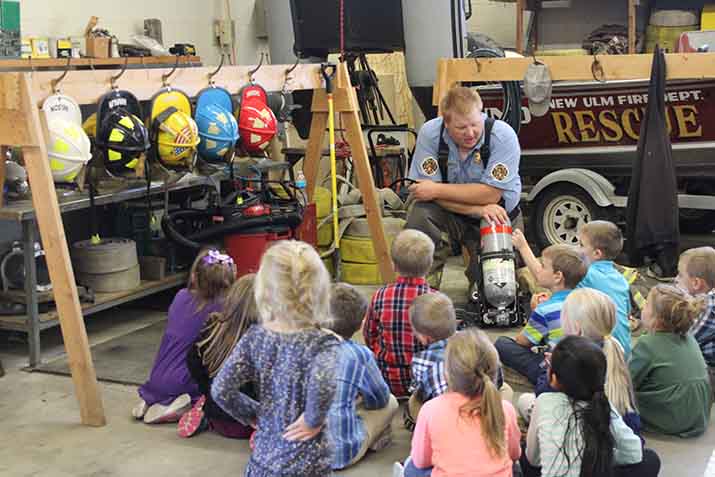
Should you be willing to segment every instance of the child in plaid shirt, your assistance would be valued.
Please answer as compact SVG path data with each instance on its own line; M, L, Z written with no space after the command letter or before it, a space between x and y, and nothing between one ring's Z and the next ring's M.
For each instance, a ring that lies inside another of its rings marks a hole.
M344 339L338 347L336 369L337 386L336 394L328 414L328 423L327 428L333 447L332 468L336 470L343 469L356 463L370 450L378 451L391 443L391 422L398 409L398 404L385 382L372 353L368 348L351 340L353 336L359 329L367 311L368 303L365 297L353 286L339 282L332 287L330 306L333 322L330 329Z
M427 349L414 353L411 366L412 380L410 388L412 393L404 415L405 426L410 430L414 430L414 424L420 409L424 403L446 392L447 388L446 378L444 374L444 356L448 338L456 332L456 317L454 308L450 299L442 293L436 292L417 297L409 309L409 318L415 338Z
M423 348L414 336L408 316L408 310L414 299L419 296L433 291L426 282L425 277L432 266L434 250L434 242L423 232L411 229L402 231L394 240L391 247L391 255L398 277L396 282L378 289L373 296L363 329L365 343L375 355L379 367L392 393L398 398L410 397L409 388L411 380L410 367L414 353Z
M697 297L703 302L704 308L702 313L692 326L690 332L698 343L708 368L711 386L715 391L715 249L711 247L700 247L687 250L682 253L679 261L677 283L680 288Z
M448 338L455 334L457 326L455 310L452 301L444 294L440 292L435 292L417 297L409 310L409 317L415 337L426 349L415 353L412 360L411 370L412 374L411 395L408 405L405 409L404 418L405 427L409 430L413 430L419 411L424 403L447 392L447 383L444 359ZM497 388L502 390L502 395L510 396L511 388L503 383L501 367L499 364L497 375Z

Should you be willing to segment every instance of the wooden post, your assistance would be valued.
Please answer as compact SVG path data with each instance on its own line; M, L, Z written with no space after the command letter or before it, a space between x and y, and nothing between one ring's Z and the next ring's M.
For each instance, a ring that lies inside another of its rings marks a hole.
M44 249L55 300L59 314L61 329L76 393L79 403L82 424L93 426L102 426L106 423L100 391L97 381L76 286L56 193L49 165L44 135L46 128L38 110L27 73L15 74L20 84L19 91L21 100L20 109L26 125L29 141L23 144L22 149L32 193L32 198Z
M526 0L517 0L516 7L516 49L517 53L524 54L524 16L525 4Z
M637 37L636 26L636 10L637 0L628 0L628 54L636 54L636 41Z
M382 222L379 211L378 196L375 187L364 138L358 113L359 109L356 93L350 82L346 63L340 63L337 69L336 88L334 92L334 110L341 118L351 150L353 163L358 179L372 240L382 279L385 283L394 281L395 273L389 253ZM304 167L307 184L308 196L312 198L317 178L323 141L328 115L327 95L324 90L315 89L312 106L313 116Z

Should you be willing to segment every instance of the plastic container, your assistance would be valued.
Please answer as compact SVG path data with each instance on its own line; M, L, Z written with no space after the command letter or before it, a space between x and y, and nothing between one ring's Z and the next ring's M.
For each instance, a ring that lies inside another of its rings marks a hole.
M262 256L267 247L273 242L281 240L287 240L293 238L293 234L289 227L267 227L245 232L226 236L224 239L224 245L229 255L233 258L236 263L237 269L237 277L250 273L257 273Z

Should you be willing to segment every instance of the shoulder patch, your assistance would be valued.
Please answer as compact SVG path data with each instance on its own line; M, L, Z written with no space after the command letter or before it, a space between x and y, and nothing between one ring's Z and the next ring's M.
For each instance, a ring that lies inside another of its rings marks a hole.
M421 161L420 168L421 172L425 175L430 176L434 176L439 168L438 164L434 157L428 156Z
M502 181L509 176L509 170L507 166L503 163L498 163L491 169L491 176L498 181Z

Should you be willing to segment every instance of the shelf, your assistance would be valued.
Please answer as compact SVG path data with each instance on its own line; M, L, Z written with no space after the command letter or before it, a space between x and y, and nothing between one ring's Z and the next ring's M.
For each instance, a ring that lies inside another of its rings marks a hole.
M95 303L82 303L82 312L84 317L133 300L138 299L162 291L183 285L188 277L188 273L184 272L171 275L159 281L142 281L139 287L128 291L113 293L96 293ZM6 329L18 331L28 331L28 315L10 315L8 316L0 316L0 329ZM58 325L58 314L56 309L48 312L39 314L39 323L41 331Z
M67 67L67 59L57 59L53 58L45 59L31 59L6 59L0 60L0 70L11 70L16 71L20 70L45 69L50 68L61 69ZM120 58L72 58L70 61L70 67L88 67L121 66L125 64L125 57ZM141 67L156 66L168 66L176 64L177 56L168 56L156 57L152 56L150 57L130 57L126 58L126 62L128 66L137 66ZM179 56L179 66L201 66L201 57L197 56Z
M31 200L8 202L0 209L0 220L21 222L35 219L35 211ZM141 181L136 181L139 185L116 192L106 192L95 196L95 204L99 206L146 197L147 189L145 183L141 185ZM89 208L90 203L88 191L82 193L76 192L66 195L58 191L58 197L61 213ZM200 176L191 174L186 176L179 181L169 186L169 191L176 191L198 186L216 184L224 178L224 174L220 172L211 176ZM165 190L162 182L152 182L150 191L152 195L161 193Z

